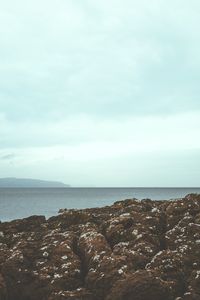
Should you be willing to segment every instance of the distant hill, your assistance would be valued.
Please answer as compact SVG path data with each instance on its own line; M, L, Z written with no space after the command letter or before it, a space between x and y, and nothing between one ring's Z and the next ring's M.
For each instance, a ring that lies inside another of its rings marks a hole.
M60 187L70 187L70 185L65 184L61 182L53 181L49 181L34 179L15 178L9 177L11 178L0 178L0 187L11 188L41 188Z

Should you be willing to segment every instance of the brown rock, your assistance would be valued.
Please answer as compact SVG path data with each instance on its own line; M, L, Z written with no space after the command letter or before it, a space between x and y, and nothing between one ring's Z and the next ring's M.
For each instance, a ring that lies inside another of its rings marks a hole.
M140 271L126 277L122 280L117 281L114 286L110 294L106 298L106 300L151 300L149 299L156 300L171 300L172 298L171 294L170 289L166 283L164 282L154 274L150 272L146 271Z
M200 201L200 195L191 194L181 199L166 201L160 201L128 199L124 201L118 201L110 206L80 210L62 210L59 215L46 220L44 216L34 216L20 220L9 222L0 223L0 300L62 300L66 299L87 300L160 300L200 300Z
M0 273L0 299L3 300L7 300L7 289L5 281L2 275Z

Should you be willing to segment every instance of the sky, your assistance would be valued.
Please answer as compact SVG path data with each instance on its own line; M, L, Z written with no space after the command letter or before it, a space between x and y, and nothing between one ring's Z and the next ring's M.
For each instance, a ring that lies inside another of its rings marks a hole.
M0 0L0 177L34 178L61 181L74 186L152 187L159 186L200 187L200 182L200 53L200 1L162 0L37 0Z

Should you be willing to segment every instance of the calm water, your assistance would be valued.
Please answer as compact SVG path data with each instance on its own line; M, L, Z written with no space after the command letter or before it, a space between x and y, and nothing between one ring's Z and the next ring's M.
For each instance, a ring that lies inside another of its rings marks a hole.
M3 221L26 217L34 214L43 215L49 217L56 214L60 208L82 208L103 206L112 204L115 201L130 198L136 198L138 199L149 198L157 200L162 200L182 197L190 193L200 193L200 188L14 188L10 189L6 188L0 188L0 220Z

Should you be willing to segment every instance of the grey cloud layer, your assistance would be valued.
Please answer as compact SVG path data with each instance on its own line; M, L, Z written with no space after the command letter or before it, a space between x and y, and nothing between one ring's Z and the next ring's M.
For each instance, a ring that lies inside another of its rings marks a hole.
M0 46L1 59L0 76L0 110L6 114L9 119L32 119L65 118L72 114L83 113L104 117L132 114L173 113L177 111L195 110L200 108L198 96L199 92L198 75L200 64L198 53L200 49L199 34L197 30L200 24L197 12L200 8L200 4L194 0L184 4L179 1L146 1L80 1L32 1L26 2L22 0L16 3L9 0L5 2L0 1L2 22Z
M164 185L198 185L199 172L200 128L199 74L200 64L200 17L200 2L196 0L187 1L175 0L51 0L5 0L0 1L0 176L29 177L64 181L73 185L102 185L106 186L139 185L147 186Z

